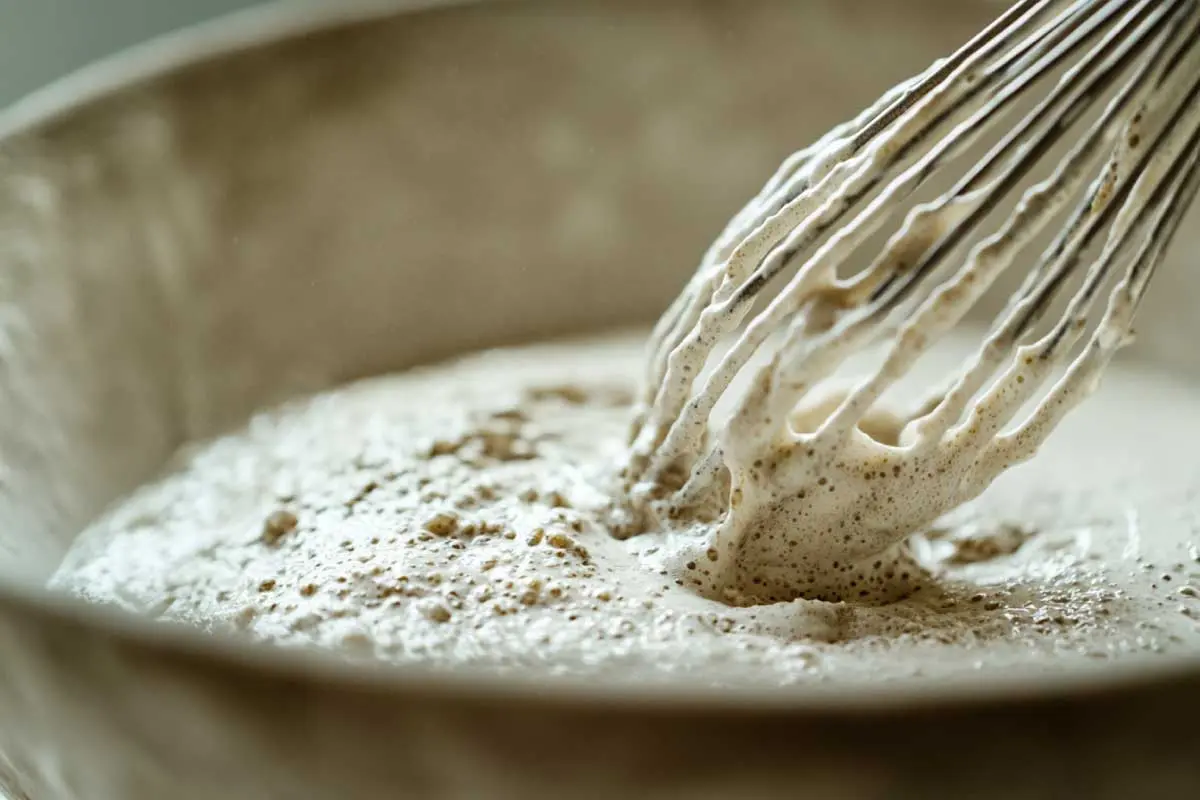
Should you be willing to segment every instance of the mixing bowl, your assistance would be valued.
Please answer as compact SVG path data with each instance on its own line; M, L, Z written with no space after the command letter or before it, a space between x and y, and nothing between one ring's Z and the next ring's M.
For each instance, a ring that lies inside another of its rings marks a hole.
M908 681L865 688L822 685L715 692L701 685L639 686L351 665L166 627L50 595L41 587L75 534L107 504L155 474L181 442L227 429L257 407L296 393L481 347L650 321L681 284L710 237L781 157L971 34L998 8L993 3L745 0L516 0L512 2L284 4L170 38L92 68L0 114L0 788L28 800L107 800L439 797L848 798L1188 795L1200 779L1200 659L1172 656L998 680ZM1199 324L1188 300L1200 293L1200 273L1188 263L1200 236L1186 232L1146 304L1136 356L1200 378Z

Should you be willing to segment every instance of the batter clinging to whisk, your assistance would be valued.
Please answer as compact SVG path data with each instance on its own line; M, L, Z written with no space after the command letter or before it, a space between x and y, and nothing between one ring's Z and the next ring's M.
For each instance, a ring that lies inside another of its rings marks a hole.
M803 597L836 598L883 591L907 559L905 537L983 490L1008 467L1031 458L1066 413L1091 393L1112 356L1130 337L1135 311L1198 185L1200 146L1200 11L1192 0L1023 0L954 54L883 96L873 107L788 159L757 196L729 223L653 333L625 478L622 520L627 532L720 520L684 547L678 560L685 581L710 596L774 601ZM931 345L957 325L1002 274L1016 265L1027 272L969 361L924 403L909 414L890 415L877 403ZM883 362L849 390L830 392L830 378L850 355L882 342ZM750 378L725 421L712 413L740 373ZM915 194L932 180L950 178L952 189L928 200ZM975 143L991 145L979 161L958 158ZM1043 231L1054 235L1040 256L1030 250ZM751 315L777 283L783 287ZM882 247L871 236L891 233Z

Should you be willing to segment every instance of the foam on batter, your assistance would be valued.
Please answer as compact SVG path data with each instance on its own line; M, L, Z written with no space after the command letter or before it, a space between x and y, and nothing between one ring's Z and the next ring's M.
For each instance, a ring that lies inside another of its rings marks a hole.
M690 679L712 684L868 681L969 670L1060 669L1080 661L1200 647L1200 558L1196 539L1200 467L1180 456L1175 441L1200 436L1200 391L1150 374L1115 369L1106 390L1068 421L1038 460L1008 476L977 503L919 534L910 546L907 597L761 602L756 598L702 596L688 580L717 564L697 544L716 534L719 519L618 540L609 527L617 471L625 454L629 406L641 372L641 338L626 337L492 352L399 375L373 379L265 411L238 432L184 450L171 471L124 500L82 535L51 582L53 588L163 619L287 646L316 646L346 655L395 663L584 675L611 680ZM1157 414L1128 422L1127 405L1155 396ZM960 358L971 341L964 338L928 367L936 370Z

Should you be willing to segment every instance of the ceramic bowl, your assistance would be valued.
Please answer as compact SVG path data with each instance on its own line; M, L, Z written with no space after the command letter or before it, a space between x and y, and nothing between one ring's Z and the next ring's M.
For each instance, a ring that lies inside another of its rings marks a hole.
M110 502L154 475L181 441L227 429L259 406L305 391L479 347L650 321L679 287L713 233L781 158L979 29L999 6L958 0L738 0L512 0L507 2L282 4L159 41L61 82L0 114L0 787L19 800L375 800L379 798L879 798L1193 795L1200 773L1200 661L1172 656L1062 674L847 687L820 685L716 693L701 686L644 687L347 664L164 627L49 594L41 587L77 531ZM1144 309L1139 356L1200 376L1199 324L1188 300L1200 293L1200 271L1189 269L1198 235L1186 232Z

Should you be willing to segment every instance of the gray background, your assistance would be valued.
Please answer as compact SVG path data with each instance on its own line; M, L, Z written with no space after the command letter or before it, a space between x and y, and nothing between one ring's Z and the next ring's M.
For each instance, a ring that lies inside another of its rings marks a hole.
M0 0L0 107L5 106L36 88L108 54L172 29L214 17L232 10L256 4L255 0Z

